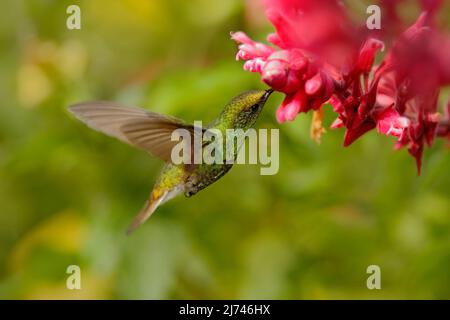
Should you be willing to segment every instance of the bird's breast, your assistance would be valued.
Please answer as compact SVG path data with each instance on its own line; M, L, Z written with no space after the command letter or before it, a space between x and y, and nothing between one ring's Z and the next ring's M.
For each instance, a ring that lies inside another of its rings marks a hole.
M208 165L204 164L199 166L188 176L185 186L185 196L191 196L195 194L213 183L218 180L230 170L233 164L216 164Z

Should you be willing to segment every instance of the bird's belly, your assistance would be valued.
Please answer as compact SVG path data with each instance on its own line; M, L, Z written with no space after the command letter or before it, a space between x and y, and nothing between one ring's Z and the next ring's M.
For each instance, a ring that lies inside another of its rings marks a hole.
M195 194L208 186L218 180L230 170L233 164L219 164L207 165L203 164L196 168L191 174L188 178L185 185L185 196L189 197Z

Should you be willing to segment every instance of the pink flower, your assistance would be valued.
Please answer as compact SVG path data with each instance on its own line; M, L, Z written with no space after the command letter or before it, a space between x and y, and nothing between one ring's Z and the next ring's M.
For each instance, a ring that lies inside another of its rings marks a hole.
M245 61L244 70L259 73L263 82L275 90L286 94L276 113L276 118L281 123L294 120L299 113L313 111L317 113L326 102L330 103L337 116L331 128L346 128L344 146L348 146L367 132L376 128L379 133L397 138L396 148L406 146L410 154L415 156L419 172L424 145L431 146L436 136L448 137L448 111L446 121L440 121L437 103L441 87L450 84L450 36L438 31L434 18L442 4L442 0L419 0L420 7L425 11L412 26L401 32L406 27L396 11L403 0L380 0L386 29L393 32L368 32L352 22L340 0L265 0L266 15L277 31L266 38L272 45L255 42L241 32L232 33L232 37L239 45L237 58ZM380 65L374 66L377 54L385 50L385 42L378 37L395 38ZM312 117L320 122L321 117ZM319 123L315 123L315 127L321 127Z
M408 0L379 0L380 5L382 9L382 23L383 27L381 31L386 36L390 38L395 37L405 29L409 25L401 19L399 12L402 10L399 8L401 4L405 4L414 1ZM433 25L435 22L435 16L443 4L444 0L418 0L414 2L416 2L419 6L422 12L427 12L427 24Z
M438 99L441 87L450 84L449 70L450 66L450 37L440 33L435 29L427 25L428 15L424 12L416 22L402 34L394 44L389 55L386 59L387 68L393 70L395 78L392 85L394 87L395 107L398 113L408 119L410 123L405 134L397 141L397 147L407 146L409 153L416 158L417 166L420 173L422 153L423 155L424 143L431 147L436 136L439 121L438 106Z
M441 121L439 122L437 130L436 129L437 136L447 138L448 142L450 143L450 99L445 110L444 115Z
M408 128L410 124L410 120L406 117L402 117L395 109L392 104L392 106L387 108L381 109L378 113L376 110L373 114L373 117L376 123L377 129L380 133L387 135L391 135L400 138L402 137L404 133L406 128Z
M267 40L279 48L275 48L250 40L243 32L232 33L232 39L239 43L238 59L245 60L244 69L250 71L260 73L263 81L277 91L285 93L286 97L277 112L277 118L280 123L294 120L298 113L320 108L331 96L335 88L335 82L340 81L338 72L335 67L349 61L340 61L342 57L351 56L356 46L353 27L343 8L334 0L313 1L307 0L265 0L266 14L275 27L277 32L269 35Z

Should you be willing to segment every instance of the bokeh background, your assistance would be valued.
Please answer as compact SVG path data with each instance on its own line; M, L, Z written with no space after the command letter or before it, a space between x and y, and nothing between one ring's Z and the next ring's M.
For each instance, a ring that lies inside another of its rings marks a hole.
M129 299L284 299L399 298L450 299L450 155L444 141L437 141L433 149L426 151L422 176L417 176L414 161L405 151L393 152L393 139L372 132L347 149L342 148L343 131L329 131L318 146L309 139L310 114L299 116L295 122L278 126L273 113L283 96L274 93L258 123L258 128L280 128L280 170L276 176L260 176L258 165L239 165L217 183L190 199L180 197L164 205L146 224L130 237L125 236L125 228L144 203L163 163L144 153L87 128L68 114L67 107L74 102L102 99L117 101L180 117L189 120L212 120L231 97L244 90L263 87L258 76L242 71L242 63L234 60L236 46L229 38L229 31L244 30L261 41L272 27L266 22L259 1L247 0L140 0L118 1L96 0L10 0L1 2L0 46L0 298L42 299L46 298ZM82 290L66 290L66 267L72 264L81 266ZM366 267L372 264L380 265L382 274L382 290L366 289ZM75 3L81 6L82 30L66 29L66 7ZM354 15L364 18L366 5L364 1L350 1ZM405 2L404 14L413 20L418 10ZM450 11L448 7L440 22L449 24ZM327 113L326 125L332 122L332 113Z

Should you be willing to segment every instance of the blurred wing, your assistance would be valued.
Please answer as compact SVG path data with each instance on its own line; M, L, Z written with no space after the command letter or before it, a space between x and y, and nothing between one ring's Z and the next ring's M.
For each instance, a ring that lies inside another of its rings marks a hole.
M71 106L69 109L77 118L91 128L109 135L129 144L149 152L165 161L170 162L172 149L179 141L171 141L171 136L173 131L180 128L187 129L191 134L191 140L193 143L194 127L176 118L163 115L135 107L126 107L110 102L88 102Z

